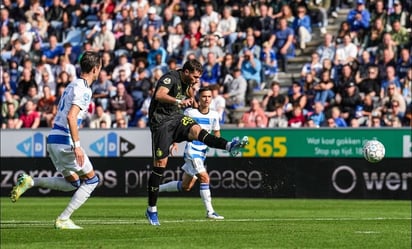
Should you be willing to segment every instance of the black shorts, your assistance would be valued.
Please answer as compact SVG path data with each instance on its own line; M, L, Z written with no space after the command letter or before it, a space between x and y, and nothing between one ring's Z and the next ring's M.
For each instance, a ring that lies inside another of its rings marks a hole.
M160 125L156 125L153 129L151 126L152 138L152 154L155 159L161 159L167 157L169 154L169 149L171 145L175 142L189 141L189 135L190 129L193 125L197 124L196 121L189 117L182 114L178 114L171 116L171 118L163 121Z

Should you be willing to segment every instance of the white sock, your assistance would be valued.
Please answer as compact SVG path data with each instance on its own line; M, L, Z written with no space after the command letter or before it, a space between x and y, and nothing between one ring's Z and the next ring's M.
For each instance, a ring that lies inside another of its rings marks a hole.
M66 192L76 190L74 189L78 189L75 187L70 183L65 180L65 178L61 177L40 177L36 178L33 178L34 186L42 188L46 188L54 190L62 191Z
M65 220L69 219L73 212L76 210L85 203L90 196L94 189L95 189L99 182L97 182L90 184L86 184L84 181L74 194L71 200L66 208L61 214L59 217L60 219Z
M183 183L180 181L170 181L170 182L163 184L162 183L159 187L159 192L178 192L182 191L181 184Z
M208 213L213 213L214 211L212 204L211 197L211 192L208 183L200 183L200 195L206 209Z

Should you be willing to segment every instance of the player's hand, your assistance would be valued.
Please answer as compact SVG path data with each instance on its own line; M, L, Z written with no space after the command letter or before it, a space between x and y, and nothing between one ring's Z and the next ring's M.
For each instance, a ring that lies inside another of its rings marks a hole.
M187 98L189 99L185 99L180 102L179 107L181 108L185 108L191 106L193 103L193 99L191 98Z
M170 155L172 156L176 155L173 153L178 151L178 147L177 143L174 143L170 146L169 151Z
M80 148L82 147L75 147L74 149L75 159L76 157L76 162L77 162L79 166L83 166L84 164L84 153L82 149Z

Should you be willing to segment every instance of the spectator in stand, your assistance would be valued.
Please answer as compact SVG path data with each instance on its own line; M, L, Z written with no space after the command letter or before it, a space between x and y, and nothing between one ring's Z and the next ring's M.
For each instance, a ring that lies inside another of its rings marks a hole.
M368 77L368 69L373 66L376 66L375 61L371 59L370 54L368 51L364 50L361 55L360 58L354 63L357 63L357 70L355 71L355 75L356 83L358 83L362 81L364 79Z
M83 19L84 15L84 11L81 6L80 4L81 3L76 0L68 0L68 3L65 7L63 15L63 29L73 28L80 27L78 26L86 20Z
M343 65L340 76L335 82L335 86L334 91L336 94L338 93L342 95L344 92L347 85L352 82L355 82L355 79L354 74L352 68L350 64Z
M62 71L62 73L61 71L57 78L57 88L59 84L60 85L66 86L70 83L69 78L69 76L67 72L66 71Z
M206 87L206 86L218 84L219 79L220 75L220 65L217 61L215 53L211 52L210 51L207 55L206 63L203 66L203 72L200 78L200 82L202 87Z
M315 95L316 93L314 87L319 83L320 79L316 77L311 74L306 74L304 78L300 82L302 86L303 92L307 97L307 103L305 109L305 110L310 111L313 109L314 99L315 101Z
M62 32L64 9L64 5L61 0L53 0L51 6L47 7L46 8L45 16L47 21L51 24L50 25L48 29L48 33L50 34L54 34L57 36L58 40L62 40Z
M326 35L327 34L327 30L326 29L328 26L328 10L330 9L331 1L327 0L310 0L308 4L308 9L309 13L315 13L316 17L317 24L320 28L320 31L322 35Z
M36 111L36 105L30 100L29 100L24 104L23 111L20 116L20 119L17 125L17 128L27 128L36 129L39 127L40 123L40 113Z
M224 86L226 81L227 82L233 80L233 76L232 75L233 71L236 66L235 60L233 55L230 53L226 53L223 59L220 68L219 86Z
M411 53L408 48L402 48L400 52L400 54L399 58L396 63L396 74L399 78L401 80L407 77L408 72L412 67L412 60Z
M9 107L8 104L12 104L14 105L14 109L17 111L19 107L19 101L16 99L14 97L10 91L6 90L3 94L2 96L1 107L1 114L2 116L6 116Z
M200 47L201 37L202 39L202 33L200 33L200 22L196 21L192 21L188 23L187 31L185 31L185 36L183 39L183 54L187 54L186 53L192 45L190 45L192 37L193 38L197 39L196 40L197 45Z
M2 99L4 102L4 93L8 91L13 97L14 98L18 99L18 96L15 97L17 89L17 83L11 81L10 73L7 71L3 71L1 75L2 84L1 85L0 91L2 94Z
M20 108L22 109L26 102L30 100L31 102L32 100L33 104L37 105L38 101L40 100L41 96L39 95L38 88L36 85L32 84L28 87L27 94L23 95L23 96L20 101Z
M185 35L184 33L183 24L179 23L174 26L173 32L168 34L167 45L167 51L170 57L177 59L177 60L182 61L183 56L182 51L182 45L183 39Z
M370 120L368 122L368 127L379 128L383 126L382 123L383 122L381 118L381 114L380 112L376 112L374 111L370 117Z
M372 112L376 109L375 102L373 99L374 98L370 95L365 95L365 96L363 99L362 103L357 109L356 114L356 118L358 122L359 126L367 126L368 124L368 120L372 119L371 118Z
M281 11L274 14L273 16L274 20L275 18L276 24L280 24L280 20L283 18L286 19L288 28L289 27L292 27L293 22L295 18L295 17L292 12L291 6L285 3L281 8Z
M316 103L320 103L325 106L327 104L329 104L334 100L335 94L333 90L334 88L334 83L332 79L331 78L330 72L329 70L325 70L321 73L321 77L319 82L313 86L313 90L315 91L314 102Z
M226 115L225 111L226 105L226 101L224 97L220 94L220 86L217 84L211 86L210 87L212 91L212 98L210 106L210 110L212 110L216 111L219 115L219 120L220 124L224 124L225 120L225 115Z
M134 51L135 40L135 36L132 33L132 26L130 22L124 22L123 27L123 32L119 33L117 38L116 47L116 53L122 53L126 52L128 55L132 55Z
M301 78L303 79L307 74L311 74L315 77L319 77L323 67L319 59L319 54L318 54L315 52L314 51L311 55L311 61L309 62L304 64L301 71Z
M392 83L389 83L387 87L387 91L384 96L381 100L381 108L383 113L385 113L392 108L392 103L395 99L399 104L399 111L403 113L405 113L406 109L406 102L403 96L399 92L395 83L391 82Z
M278 76L278 65L275 52L269 44L269 42L265 41L262 45L262 51L259 58L261 60L262 64L262 74L263 76L262 81L265 83L272 82L273 80L277 80Z
M101 22L100 25L100 31L97 32L93 38L93 42L92 46L95 51L99 51L103 50L104 46L104 44L108 44L109 47L112 52L115 48L116 44L116 39L114 34L108 27L106 22Z
M347 20L350 26L350 29L353 37L357 39L358 44L363 42L362 41L365 34L369 28L370 24L370 20L371 20L369 11L365 8L365 4L364 0L357 0L355 9L353 9L348 13Z
M408 71L406 76L400 80L403 87L402 92L402 94L406 101L407 105L409 105L412 101L412 67L410 67Z
M389 85L394 84L396 87L396 92L400 94L401 94L401 84L398 77L397 77L395 73L395 69L393 66L389 66L385 68L386 72L386 78L382 81L380 93L380 97L381 99L388 94L388 91Z
M335 56L336 48L335 44L333 42L333 35L329 33L326 33L324 37L324 39L323 43L316 48L316 53L319 55L321 64L326 59L333 61Z
M370 95L368 96L379 98L380 96L380 85L381 83L378 77L379 73L379 68L376 66L370 66L368 69L368 76L362 80L358 83L358 87L360 91L360 93L364 95L365 96Z
M264 96L261 104L263 109L264 109L267 117L270 118L274 117L275 115L279 115L279 113L277 109L276 111L276 107L280 106L284 109L286 104L288 103L288 97L283 94L280 93L280 83L274 80L271 84L270 89L265 96Z
M21 80L19 81L17 85L16 94L18 97L20 99L28 93L28 89L32 86L36 86L34 87L38 88L38 86L34 79L34 77L31 70L26 68L27 69L23 69L22 74Z
M374 7L374 8L371 9L371 21L370 23L372 27L372 24L376 23L376 20L381 20L381 24L383 25L383 30L386 26L386 23L388 14L386 8L385 10L385 5L384 0L376 0Z
M386 65L387 62L395 63L390 60L393 60L395 55L398 53L398 49L395 43L392 38L391 34L389 33L384 33L382 42L379 44L376 55L375 59L377 63L380 63L380 61L384 60ZM386 55L384 54L387 53Z
M279 28L275 29L269 41L269 43L273 48L276 53L277 58L280 63L279 69L284 72L288 72L287 66L288 62L288 57L294 57L294 50L293 41L295 37L293 29L289 28L287 25L287 20L283 18L279 20Z
M232 53L238 53L243 45L243 42L247 35L247 30L250 29L254 31L255 22L255 18L254 13L252 13L253 8L249 5L244 5L241 9L241 13L239 18L238 19L237 29L236 32L237 38L235 43L232 47Z
M100 105L103 109L105 111L109 110L108 109L109 102L112 92L113 94L116 90L117 89L113 86L113 82L109 79L107 72L105 70L101 70L99 74L98 80L91 86L92 90L92 98L96 105Z
M110 113L114 114L117 112L121 112L121 114L129 119L129 117L133 116L134 112L133 99L127 92L124 84L122 83L118 83L116 87L117 87L117 94L110 99L110 103L109 107Z
M409 31L404 27L403 27L398 19L395 19L392 23L392 28L391 32L390 32L395 45L399 48L403 48L409 45L410 41L410 31Z
M250 105L250 109L243 114L239 123L238 122L238 127L251 128L263 128L267 127L268 121L264 111L260 105L260 104L258 100L254 98L253 100L252 98Z
M297 106L294 106L291 112L291 116L288 121L288 127L294 128L298 128L303 127L306 121L306 119L302 109L300 106L296 105Z
M391 12L387 18L387 25L386 29L389 31L391 31L392 25L391 27L392 23L396 20L399 20L402 27L411 28L410 23L411 25L409 18L410 13L407 12L411 10L403 10L403 8L402 4L400 0L394 0L393 3L393 11Z
M315 127L318 127L316 128L323 126L326 120L326 117L324 111L325 107L323 103L319 102L315 102L313 107L314 111L308 115L308 119L313 121Z
M34 38L34 37L30 31L30 24L23 20L22 19L19 23L18 21L17 31L12 34L11 41L14 42L18 40L20 42L20 46L22 50L26 53L28 53L31 49Z
M217 37L214 35L209 35L205 38L207 39L204 43L201 49L201 58L202 56L205 61L207 57L209 52L212 52L216 54L216 61L220 63L223 59L224 55L225 55L222 48L218 45L217 44Z
M51 65L53 69L58 63L59 59L59 58L63 53L63 48L62 46L58 44L57 36L52 34L50 34L49 37L49 45L43 52L44 59L43 59L46 63Z
M127 55L123 54L121 54L118 59L118 63L114 68L113 73L112 71L112 76L111 80L114 82L118 82L120 79L120 72L122 69L125 73L125 74L127 81L130 81L133 68L133 66L128 60Z
M236 32L237 26L237 19L232 16L232 7L227 5L223 8L222 17L218 23L217 30L220 34L221 33L225 41L225 50L230 52L232 48L232 46L236 40L237 36Z
M288 126L288 119L284 111L284 106L282 105L278 105L274 107L274 111L270 118L269 119L268 124L268 128L287 128ZM267 113L266 114L268 117Z
M166 64L167 58L167 52L165 48L161 46L161 38L157 36L154 36L152 40L152 45L149 51L147 59L148 63L148 66L150 70L154 68L156 65L156 56L159 55L160 55L160 64Z
M363 49L371 53L373 59L375 59L379 45L382 42L383 36L385 32L385 28L383 20L381 18L377 18L373 23L367 33L363 41L362 46Z
M1 27L0 38L0 52L1 50L2 54L7 52L5 51L11 51L12 44L11 41L11 35L9 27L6 25L2 26L0 26Z
M245 55L245 51L249 51L253 53L254 57L255 58L259 59L261 55L261 46L257 44L254 36L251 32L250 34L247 34L246 37L244 45L239 53L239 58L240 58Z
M41 118L40 125L40 127L52 127L55 114L54 109L54 104L56 100L56 96L52 95L50 87L46 85L46 86L43 87L43 97L39 99L38 103L37 104L37 110L40 114Z
M247 87L247 82L243 76L242 76L240 68L236 67L233 71L233 80L226 82L226 85L224 86L225 90L223 97L225 98L228 109L232 110L240 108L245 106L246 95Z
M350 27L350 26L348 22L346 21L342 21L340 24L340 26L336 35L335 41L337 46L343 43L344 37L345 35L349 34L351 38Z
M334 64L337 66L342 66L349 63L353 62L357 58L358 50L357 46L353 43L350 34L346 34L343 38L343 43L337 46L336 52L334 60Z
M55 68L55 74L58 75L63 71L64 71L68 74L70 82L76 79L77 79L77 73L76 69L74 65L70 63L69 58L63 55L62 54L59 58L59 63Z
M311 26L311 22L310 18L306 13L306 8L303 6L299 6L297 9L297 15L292 24L292 28L294 29L296 41L299 45L299 48L303 50L304 49L306 48L306 43L311 41L312 37L311 33L312 31Z
M144 37L146 35L147 29L149 26L153 27L155 33L161 35L164 30L163 21L162 17L160 17L156 12L156 10L153 6L149 8L147 12L147 16L143 19L142 32Z
M1 123L1 129L17 129L19 128L18 125L20 121L19 116L17 109L13 103L11 102L4 102L2 105L2 107L6 107L5 109L5 113L2 112Z
M386 110L386 111L383 116L383 124L384 122L385 126L394 127L401 127L402 125L402 121L404 120L405 112L400 110L400 104L398 100L392 100L391 103L391 108Z
M45 17L45 12L44 8L40 5L40 1L38 0L31 0L29 9L25 12L25 16L27 21L30 25L31 26L31 30L34 34L34 35L33 39L35 37L42 39L46 37L47 37L47 31L49 24Z
M205 34L209 33L209 26L210 22L220 23L219 22L220 18L219 17L219 13L218 13L215 11L212 3L207 3L205 4L204 15L202 15L200 20L201 22L200 32L203 34Z
M254 27L254 35L258 44L262 44L264 41L268 41L275 27L275 22L269 12L269 7L267 4L263 3L259 5L259 16L256 17L256 19Z
M106 51L102 53L102 70L104 70L106 71L109 78L110 79L112 80L112 76L111 76L114 70L115 64L114 66L112 55L110 52Z
M197 40L196 37L193 36L189 38L189 46L186 51L187 52L183 52L185 48L182 49L183 60L181 64L183 64L187 61L189 56L193 54L194 58L198 58L201 63L204 63L204 59L201 56L201 48L200 48Z
M96 104L94 113L91 117L90 120L89 127L93 129L104 128L110 128L111 126L111 116L110 114L105 112L103 107L101 105L97 104ZM105 127L101 127L102 121L104 121Z
M246 96L246 100L248 103L252 99L252 95L253 91L262 89L261 88L261 74L262 66L261 62L258 57L256 58L253 52L249 50L245 50L243 56L239 58L238 65L241 69L241 72L246 81L248 86Z
M305 116L306 112L305 108L307 105L307 96L303 93L301 84L297 81L293 81L292 84L291 94L290 95L288 99L289 99L289 101L287 109L287 114L291 115L290 114L290 113L295 106L299 106ZM302 125L304 123L303 121Z
M341 117L345 119L346 123L348 123L351 119L356 117L356 111L359 111L360 107L362 104L362 99L359 93L359 91L355 83L354 82L350 82L345 86L345 90L342 94L338 93L336 99L336 103L340 106L341 112Z
M132 96L134 103L134 108L135 112L139 110L141 107L144 101L149 95L149 91L152 89L153 85L150 80L145 69L146 68L139 67L136 71L136 75L132 80L127 88L126 88L128 93Z
M336 125L332 127L346 127L348 126L344 118L341 117L341 111L338 106L335 106L331 108L331 117L333 121L333 123L332 125ZM331 125L328 117L328 126Z

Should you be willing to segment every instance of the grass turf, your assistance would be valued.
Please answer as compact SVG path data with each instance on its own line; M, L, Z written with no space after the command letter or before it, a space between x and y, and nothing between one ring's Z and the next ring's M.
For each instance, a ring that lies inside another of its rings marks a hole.
M49 248L100 248L104 249L121 248L375 248L411 248L411 201L375 200L329 200L295 199L260 199L214 198L213 203L217 212L226 218L222 221L206 220L203 205L199 198L176 198L160 197L158 204L161 227L149 226L144 216L147 198L109 198L93 197L71 217L77 225L83 226L84 230L57 230L53 228L54 220L67 204L70 197L42 198L23 197L16 203L12 203L6 198L1 198L1 249L38 248L44 249Z

